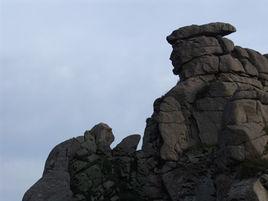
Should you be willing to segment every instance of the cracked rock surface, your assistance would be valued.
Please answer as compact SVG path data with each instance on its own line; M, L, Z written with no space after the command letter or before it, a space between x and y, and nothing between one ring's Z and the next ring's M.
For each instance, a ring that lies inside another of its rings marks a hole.
M146 126L141 150L136 150L141 137L137 134L128 136L113 149L109 147L114 140L113 130L106 124L101 123L88 130L81 136L68 140L56 146L51 152L47 160L42 178L25 193L22 201L268 201L268 57L254 50L235 46L233 42L225 37L236 31L235 27L226 23L217 22L203 25L193 25L180 28L172 32L167 38L173 49L170 58L174 67L173 72L180 77L180 81L162 97L156 99L152 116L146 120Z

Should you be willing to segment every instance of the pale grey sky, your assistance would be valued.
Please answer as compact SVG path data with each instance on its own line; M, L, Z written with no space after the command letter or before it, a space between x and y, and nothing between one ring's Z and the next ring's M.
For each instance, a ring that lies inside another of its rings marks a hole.
M41 176L45 160L52 148L57 144L69 138L79 135L99 122L106 122L112 127L116 138L116 143L126 136L135 133L143 134L146 118L151 115L153 101L175 85L178 80L172 73L172 68L169 59L171 48L164 38L176 28L187 25L221 21L232 23L237 29L237 33L228 36L238 45L255 49L263 53L268 53L267 0L175 0L39 0L1 0L0 43L0 73L1 77L0 90L0 136L1 165L0 170L0 198L4 201L16 201L21 199L24 192Z

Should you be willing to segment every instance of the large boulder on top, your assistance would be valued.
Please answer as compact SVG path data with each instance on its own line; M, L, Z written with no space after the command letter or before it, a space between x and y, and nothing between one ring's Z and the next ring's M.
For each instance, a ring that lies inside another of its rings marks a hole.
M236 31L236 28L230 24L226 23L218 22L214 22L216 23L211 23L203 25L196 25L186 26L178 29L174 31L168 36L167 37L167 41L171 44L173 44L178 40L186 39L199 36L210 36L214 37L219 36L224 36L232 33Z
M232 25L220 22L201 25L193 25L176 29L167 39L173 49L170 58L174 67L173 72L180 77L179 82L163 96L155 100L153 107L154 111L151 117L147 119L141 150L136 150L140 139L140 135L131 135L123 139L112 151L110 145L114 140L112 129L105 123L98 124L77 138L69 140L55 147L50 154L47 160L42 178L25 193L23 201L174 201L268 201L268 57L256 51L234 45L232 41L224 37L236 31Z

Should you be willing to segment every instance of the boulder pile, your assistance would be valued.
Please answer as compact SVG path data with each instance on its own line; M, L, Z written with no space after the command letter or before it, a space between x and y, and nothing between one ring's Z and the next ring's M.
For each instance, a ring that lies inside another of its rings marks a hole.
M151 117L146 120L147 124L144 132L142 150L136 150L140 139L140 135L131 135L122 140L115 148L111 149L110 146L114 139L112 129L107 125L101 122L83 135L66 141L56 146L51 152L47 160L42 178L25 193L22 201L268 201L268 56L253 50L237 46L225 36L236 31L235 27L227 23L216 22L199 26L193 25L180 28L172 32L167 38L173 49L170 58L174 67L173 72L180 77L179 82L168 92L154 102L154 111Z

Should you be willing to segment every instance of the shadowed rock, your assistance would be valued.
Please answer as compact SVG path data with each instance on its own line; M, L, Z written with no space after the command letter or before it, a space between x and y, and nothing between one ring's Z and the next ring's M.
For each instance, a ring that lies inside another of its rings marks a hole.
M110 145L115 140L112 130L107 124L101 123L86 131L84 135L67 141L55 147L50 154L47 160L42 178L25 193L23 201L268 201L268 62L267 55L263 55L256 51L238 46L224 36L235 32L235 28L231 25L226 23L211 23L204 25L193 25L176 29L167 39L173 49L170 58L174 67L173 72L180 77L179 82L163 96L157 99L153 104L154 111L151 117L147 119L141 150L136 150L140 139L140 135L131 135L125 138L111 151Z
M121 141L113 150L113 154L116 155L128 155L133 154L136 150L141 137L140 136L140 135L135 134L137 135L132 135L128 136Z
M66 141L56 146L51 152L46 162L42 178L35 183L25 194L22 200L25 201L46 201L50 200L61 201L72 201L73 192L70 188L70 183L69 164L76 152L80 146L79 142L75 138Z

